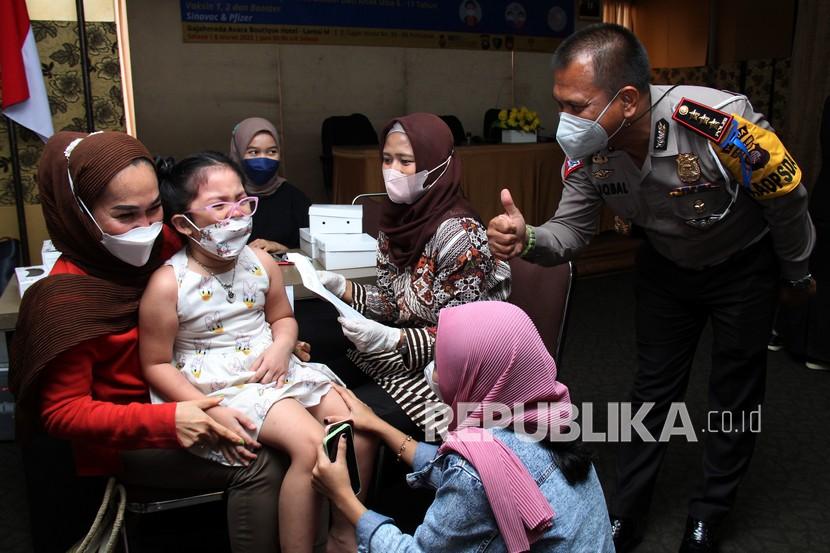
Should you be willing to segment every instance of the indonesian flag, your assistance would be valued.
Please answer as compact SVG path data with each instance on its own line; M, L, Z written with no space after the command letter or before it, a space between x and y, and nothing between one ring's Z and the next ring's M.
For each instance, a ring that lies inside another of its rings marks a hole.
M54 134L52 119L35 41L27 11L25 0L0 0L0 96L2 96L2 113L19 124L37 133L44 141Z

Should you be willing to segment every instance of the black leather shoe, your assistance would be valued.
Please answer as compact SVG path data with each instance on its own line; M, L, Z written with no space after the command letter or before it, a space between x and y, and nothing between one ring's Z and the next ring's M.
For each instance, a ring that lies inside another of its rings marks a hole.
M611 517L610 521L611 523L613 542L615 547L616 553L627 553L633 550L638 543L642 540L642 536L638 531L637 525L634 520L614 517Z
M715 539L715 528L714 524L688 517L679 553L717 553L718 549Z

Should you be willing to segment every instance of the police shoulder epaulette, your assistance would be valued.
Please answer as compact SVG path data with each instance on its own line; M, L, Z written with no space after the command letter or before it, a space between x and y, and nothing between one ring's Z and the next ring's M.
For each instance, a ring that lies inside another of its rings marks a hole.
M726 113L684 97L682 98L672 116L674 120L695 132L717 143L721 142L729 133L732 116Z

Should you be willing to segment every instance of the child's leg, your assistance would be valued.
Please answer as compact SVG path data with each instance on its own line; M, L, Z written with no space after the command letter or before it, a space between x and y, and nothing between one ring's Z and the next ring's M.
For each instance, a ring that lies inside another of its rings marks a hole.
M311 487L311 473L317 458L317 450L320 446L324 437L323 428L300 403L293 399L283 399L272 406L265 419L259 435L259 442L286 451L291 459L291 464L285 476L279 496L279 530L282 553L308 553L312 550L319 518L321 498Z
M354 438L355 452L358 464L361 481L361 492L357 495L364 503L372 480L375 459L378 447L378 439L372 435L364 432L355 432ZM332 516L332 523L328 551L355 551L357 547L354 528L337 509L333 509ZM342 420L349 417L349 410L345 403L336 391L330 390L321 400L320 404L309 408L308 411L318 420L322 422L326 419Z

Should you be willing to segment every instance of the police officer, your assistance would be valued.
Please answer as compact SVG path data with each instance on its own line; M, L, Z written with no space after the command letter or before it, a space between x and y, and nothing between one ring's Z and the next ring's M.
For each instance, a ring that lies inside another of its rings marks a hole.
M763 403L766 369L766 346L780 280L794 295L814 284L806 267L814 240L814 230L807 211L807 191L801 183L801 171L761 114L756 112L746 97L703 87L650 85L650 66L643 46L631 32L617 25L601 24L583 29L562 42L553 57L554 97L561 111L556 137L567 157L562 170L564 193L554 217L539 227L528 226L507 189L500 194L506 212L492 219L487 230L491 249L502 258L517 256L550 266L572 259L592 238L603 202L628 223L643 229L645 237L636 265L636 322L638 366L631 394L632 414L645 402L655 403L643 422L654 438L659 437L672 403L683 399L697 342L708 319L714 335L708 409L729 415L735 421L746 420ZM704 436L703 473L689 502L687 524L681 543L680 552L716 551L714 531L733 503L739 482L747 469L756 437L748 428L713 429ZM618 488L609 508L617 551L629 551L639 541L666 443L643 442L634 432L634 441L622 445L618 458Z

